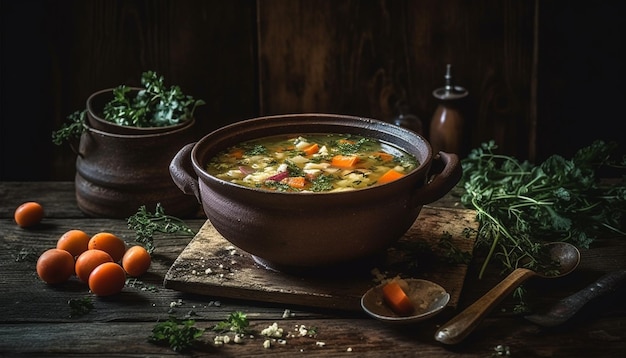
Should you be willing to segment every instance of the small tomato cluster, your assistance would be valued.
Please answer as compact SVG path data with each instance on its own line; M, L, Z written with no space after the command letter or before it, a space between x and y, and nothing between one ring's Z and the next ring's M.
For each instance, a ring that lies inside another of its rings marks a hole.
M143 246L132 246L128 248L123 240L112 233L100 232L91 236L81 230L75 229L66 232L59 239L55 248L49 249L40 255L36 267L38 276L45 282L49 284L56 284L68 281L74 274L81 281L87 283L91 292L98 296L109 296L120 292L124 287L127 276L138 277L147 271L151 263L151 256Z

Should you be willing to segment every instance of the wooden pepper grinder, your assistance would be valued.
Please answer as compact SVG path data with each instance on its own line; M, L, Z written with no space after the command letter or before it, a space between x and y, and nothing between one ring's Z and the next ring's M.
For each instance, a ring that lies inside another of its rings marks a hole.
M464 119L460 111L460 101L467 96L468 92L465 88L452 85L451 65L447 64L445 77L445 86L437 89L433 91L433 96L439 100L439 104L435 111L430 123L430 128L429 141L433 149L435 155L441 151L458 154L460 153L463 141L463 131Z

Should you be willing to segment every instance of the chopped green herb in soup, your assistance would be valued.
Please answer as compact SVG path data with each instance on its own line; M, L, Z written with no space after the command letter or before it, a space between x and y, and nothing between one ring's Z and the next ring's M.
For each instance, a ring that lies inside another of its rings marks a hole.
M268 137L246 142L229 148L216 156L207 164L207 171L218 178L244 186L280 191L299 191L320 192L353 190L386 183L398 179L407 174L419 165L415 157L398 148L371 138L353 135L327 134L311 134L291 137L280 136Z

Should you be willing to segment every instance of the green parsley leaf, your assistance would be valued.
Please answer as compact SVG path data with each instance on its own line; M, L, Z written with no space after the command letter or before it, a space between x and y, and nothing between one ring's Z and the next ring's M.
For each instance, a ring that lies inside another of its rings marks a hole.
M195 321L190 319L180 321L173 317L170 317L167 321L158 323L153 328L151 336L148 338L150 342L160 344L167 344L174 352L181 352L186 350L192 346L196 340L200 338L205 330L195 327Z
M154 242L154 233L177 234L182 234L186 236L194 236L196 233L183 222L185 221L173 216L167 215L162 205L157 202L154 213L148 211L145 205L141 206L136 213L127 219L128 228L134 230L136 235L135 241L143 245L150 254L155 250Z
M219 322L213 327L213 331L224 333L225 332L233 332L242 334L248 332L249 322L245 313L238 311L232 312L226 320Z

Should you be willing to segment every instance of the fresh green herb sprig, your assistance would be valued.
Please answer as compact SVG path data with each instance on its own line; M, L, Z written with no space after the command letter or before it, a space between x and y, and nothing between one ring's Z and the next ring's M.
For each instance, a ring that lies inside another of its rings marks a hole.
M626 168L626 158L618 159L611 157L618 145L599 141L579 150L570 161L558 155L553 155L539 165L519 161L514 157L496 154L497 147L493 140L471 151L468 157L462 160L463 176L459 184L466 188L461 200L466 207L475 208L480 226L476 246L488 248L488 253L479 274L481 278L491 259L496 259L502 264L504 271L522 267L543 271L554 264L547 262L543 244L550 241L567 241L586 249L600 234L608 231L625 235L622 227L626 213L626 186L623 179L620 185L602 186L595 173L602 167Z
M84 130L84 126L86 111L85 110L81 111L76 111L70 114L67 118L67 122L63 124L61 128L56 131L52 131L52 140L55 145L60 145L67 141L70 141L75 139L79 139L82 134Z
M184 94L179 86L174 85L167 88L164 83L164 78L153 71L147 71L141 74L141 82L144 87L132 98L132 89L124 84L113 89L113 99L106 103L103 109L104 119L115 124L136 127L161 127L175 125L192 119L195 111L198 106L206 104L203 100ZM84 126L86 114L86 110L74 112L67 117L67 122L58 130L52 132L52 142L57 145L79 138L84 131Z
M155 250L154 240L154 233L175 234L182 234L186 236L195 236L195 231L188 227L182 219L172 216L166 214L162 205L157 202L154 213L148 211L145 205L141 206L136 213L127 219L128 228L134 230L136 235L135 240L143 246L150 254Z
M238 311L231 313L226 320L219 322L213 327L213 331L222 333L227 332L233 332L243 334L248 332L249 322L245 313Z
M113 90L114 98L104 106L104 116L106 120L120 125L138 127L159 127L175 125L191 119L196 108L206 103L202 100L195 100L192 96L184 94L179 86L174 85L168 88L164 85L164 78L152 70L142 73L141 82L144 88L137 92L136 97L130 97L131 89L125 85L120 85Z
M192 346L203 334L205 330L195 327L195 321L190 319L186 320L178 320L171 316L167 321L157 323L153 329L151 334L148 338L150 342L160 344L167 344L174 352L181 352L186 350Z

